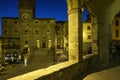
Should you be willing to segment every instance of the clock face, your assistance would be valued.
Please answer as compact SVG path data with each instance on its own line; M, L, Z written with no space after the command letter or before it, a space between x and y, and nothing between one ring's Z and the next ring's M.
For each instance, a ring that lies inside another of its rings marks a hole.
M21 15L23 21L24 20L29 20L30 18L30 14L28 13L24 13Z

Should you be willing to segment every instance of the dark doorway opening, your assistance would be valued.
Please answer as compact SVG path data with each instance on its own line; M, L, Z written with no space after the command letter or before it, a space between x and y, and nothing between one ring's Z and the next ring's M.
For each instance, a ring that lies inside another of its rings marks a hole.
M44 43L46 42L42 43L42 48L46 48L46 43Z

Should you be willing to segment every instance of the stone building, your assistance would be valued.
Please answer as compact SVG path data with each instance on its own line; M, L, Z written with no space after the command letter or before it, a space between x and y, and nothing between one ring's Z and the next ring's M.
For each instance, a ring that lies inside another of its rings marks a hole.
M67 40L68 34L68 23L63 21L60 21L56 23L56 36L57 44L56 42L57 46L56 45L57 49L62 49L67 47L65 46L69 45L67 44L68 42L68 38Z
M13 18L2 18L2 36L5 37L20 37L21 41L20 39L20 46L21 48L25 46L33 47L42 48L47 48L54 47L54 43L55 37L54 38L55 30L55 19L33 19L30 21L26 21Z
M92 27L91 22L87 21L85 22L83 22L83 55L85 55L89 53L90 54L92 53L88 52L92 49Z
M55 27L56 31L56 32L55 36L56 34L55 39L55 49L56 51L55 60L59 62L60 61L66 61L68 56L68 22L62 21L58 21L56 24L56 29Z
M19 0L19 9L18 7L19 13L19 17L17 18L11 18L3 17L2 20L2 36L5 37L10 36L8 37L12 36L16 37L20 37L21 41L20 39L20 46L21 48L25 46L41 48L47 48L54 47L54 43L55 37L54 38L55 30L55 19L53 18L47 18L41 19L35 18L35 0Z
M55 45L59 46L58 45L60 42L60 45L61 49L64 45L64 37L67 35L64 35L65 30L62 27L67 27L67 23L63 21L63 22L60 23L60 28L58 29L59 23L56 23L56 22L55 18L35 18L35 0L19 0L18 11L19 11L18 18L10 17L2 17L2 45L7 45L9 48L8 44L10 43L11 45L14 44L19 44L19 50L16 50L17 53L20 54L22 50L26 47L31 48L29 49L33 50L37 48L45 48L50 49L48 48L53 48L57 47ZM58 30L63 30L59 37L62 37L60 38L57 37L57 41L56 43L58 44L55 44L56 37L54 37L58 34L55 33L60 31ZM1 48L3 49L3 53L11 52L11 49L7 48ZM3 37L8 37L7 40L3 40ZM18 41L15 39L13 38L19 38L19 41ZM13 53L15 49L13 47L12 51ZM57 27L57 31L56 32L56 27ZM67 34L66 32L65 34ZM12 36L12 40L11 38ZM67 45L67 42L66 43Z
M112 24L112 34L114 34L112 35L112 40L113 40L114 44L118 44L118 42L120 41L120 13L119 13L114 17L114 19L113 19L113 24ZM117 42L117 43L116 42Z

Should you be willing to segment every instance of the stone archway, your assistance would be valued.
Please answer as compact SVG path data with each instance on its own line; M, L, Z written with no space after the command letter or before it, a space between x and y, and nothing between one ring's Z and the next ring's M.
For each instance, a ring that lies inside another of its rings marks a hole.
M94 12L95 17L96 16L98 23L98 43L99 49L98 47L99 51L99 61L102 63L109 63L109 53L110 53L109 49L111 41L112 41L111 34L112 31L111 30L112 21L115 14L120 10L119 7L120 7L119 5L120 1L118 0L115 1L111 0L103 0L105 1L101 0L102 1L94 0L95 1L91 0L86 3L86 4L91 10L93 14Z
M82 24L81 17L81 9L83 5L83 2L85 6L86 5L93 15L96 16L96 17L98 24L97 23L98 27L98 44L99 48L98 49L99 57L99 61L102 63L107 63L105 64L109 63L109 46L111 42L111 26L114 15L120 10L119 6L120 8L120 1L118 0L113 1L113 0L84 0L85 1L81 0L67 0L68 8L68 21L69 31L68 29L69 35L69 58L70 60L75 59L79 61L83 60L82 59L82 47L83 49L82 41L83 43L82 38L82 27L81 22Z

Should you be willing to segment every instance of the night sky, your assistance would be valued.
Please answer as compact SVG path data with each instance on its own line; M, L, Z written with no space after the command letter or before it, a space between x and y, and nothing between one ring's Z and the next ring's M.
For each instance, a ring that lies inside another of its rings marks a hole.
M62 21L62 20L66 21L68 20L67 15L67 5L66 0L36 0L36 18L56 18L56 21ZM18 0L0 0L0 36L1 34L1 25L2 27L1 22L1 17L18 17ZM86 16L88 13L88 11L85 11L83 15L83 21L85 21L86 17Z

